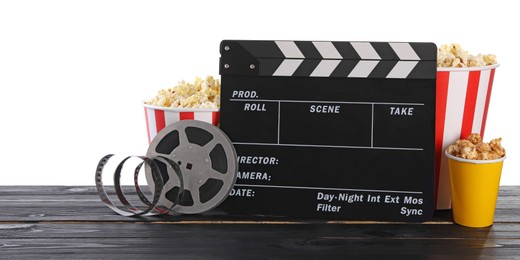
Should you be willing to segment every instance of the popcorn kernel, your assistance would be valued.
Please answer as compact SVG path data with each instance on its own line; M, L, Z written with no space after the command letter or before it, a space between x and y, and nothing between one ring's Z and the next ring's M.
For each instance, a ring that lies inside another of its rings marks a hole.
M480 135L476 133L472 133L467 139L463 139L456 141L455 145L450 145L447 150L449 154L460 158L474 160L489 160L498 159L506 155L505 149L501 145L502 138L493 139L488 143L482 142L482 139Z

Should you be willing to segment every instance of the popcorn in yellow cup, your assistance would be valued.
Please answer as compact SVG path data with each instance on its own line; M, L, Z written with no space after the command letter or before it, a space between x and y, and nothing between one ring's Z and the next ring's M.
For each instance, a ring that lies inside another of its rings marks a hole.
M506 157L504 148L500 144L501 138L495 139L488 143L484 143L478 134L473 134L465 140L460 140L446 150L445 154L448 158L453 204L453 218L455 223L469 227L486 227L492 225L495 211L503 162Z

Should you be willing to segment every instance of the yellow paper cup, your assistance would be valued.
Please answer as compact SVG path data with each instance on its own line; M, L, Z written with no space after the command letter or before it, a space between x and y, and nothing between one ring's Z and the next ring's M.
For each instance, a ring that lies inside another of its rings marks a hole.
M459 158L451 155L445 150L445 154L448 159L448 164L450 176L452 199L452 206L454 222L460 225L470 227L486 227L493 224L495 210L503 162L506 157L494 160L471 160Z

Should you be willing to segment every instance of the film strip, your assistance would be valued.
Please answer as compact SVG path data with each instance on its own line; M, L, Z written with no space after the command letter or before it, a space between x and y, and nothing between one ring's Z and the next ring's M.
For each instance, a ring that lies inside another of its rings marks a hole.
M238 170L238 164L236 152L230 140L219 128L204 122L193 120L184 120L172 124L161 130L152 141L145 156L128 156L120 160L114 171L114 189L117 197L122 206L117 206L109 197L104 187L102 179L105 168L109 161L115 158L113 154L105 155L97 164L95 176L96 186L102 202L108 207L118 214L131 217L138 216L147 216L165 214L195 214L207 211L216 207L226 199L235 183ZM131 203L123 191L120 180L122 173L125 169L125 164L131 159L142 161L133 168L134 189L139 200L143 205L138 207ZM149 190L153 193L152 200L148 199L139 184L139 173L143 171L143 166Z

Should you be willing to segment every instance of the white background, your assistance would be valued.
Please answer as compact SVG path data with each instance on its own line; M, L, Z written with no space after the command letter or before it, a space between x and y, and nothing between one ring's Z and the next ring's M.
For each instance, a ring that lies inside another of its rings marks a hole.
M520 16L512 5L514 1L355 1L207 1L129 1L94 0L82 1L65 0L27 1L23 0L9 1L0 0L0 158L2 165L0 172L0 185L94 185L94 168L99 159L107 153L144 155L148 149L142 100L153 96L158 89L170 87L181 79L192 81L195 76L218 75L219 43L223 39L370 41L427 41L439 44L457 42L472 53L495 53L502 65L497 69L488 117L486 140L501 136L508 153L502 176L501 185L520 185L520 165L517 159L520 153L520 129L516 123L520 106L518 99L520 51L516 39Z

